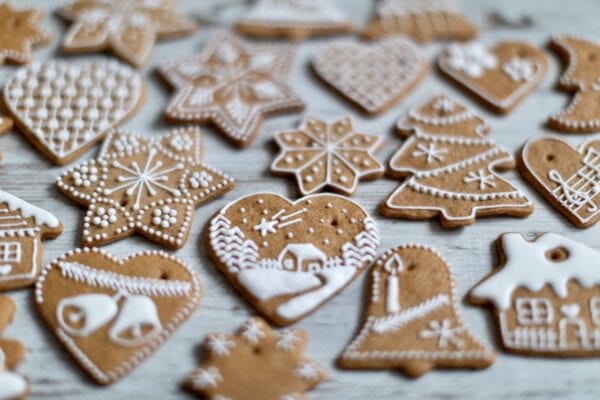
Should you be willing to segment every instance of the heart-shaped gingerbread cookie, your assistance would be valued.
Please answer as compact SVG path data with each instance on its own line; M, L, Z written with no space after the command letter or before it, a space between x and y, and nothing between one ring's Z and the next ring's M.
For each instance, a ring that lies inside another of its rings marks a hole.
M438 59L438 65L443 72L497 113L508 113L535 88L544 75L548 65L547 59L541 50L523 42L502 42L489 49L478 43L460 44L452 44L442 52Z
M270 193L259 193L246 196L226 206L211 220L206 237L210 254L219 268L231 282L257 310L278 325L288 325L306 316L347 286L374 259L379 243L379 233L374 221L361 206L341 196L330 194L318 194L305 197L293 202L279 195Z
M371 43L365 43L347 39L339 40L327 45L320 51L312 62L312 67L319 77L367 113L376 114L384 111L395 104L415 86L419 83L424 76L428 68L425 60L416 46L410 41L400 38L390 38Z
M549 137L543 137L530 140L523 148L520 161L519 170L526 180L549 201L552 205L575 225L581 228L589 227L600 220L600 176L598 172L600 167L600 139L585 142L577 149L572 148L569 144L557 138Z
M83 368L99 383L108 384L120 379L156 350L191 313L199 304L201 296L201 286L195 273L180 260L164 252L154 251L139 253L119 261L102 250L85 248L69 252L45 267L36 285L36 299L39 312L49 327Z
M29 140L47 157L56 164L64 165L74 160L105 135L108 131L136 112L143 102L144 87L141 75L129 67L112 61L94 63L83 65L75 65L60 61L53 61L43 64L36 63L18 70L5 86L3 94L5 102L17 125Z

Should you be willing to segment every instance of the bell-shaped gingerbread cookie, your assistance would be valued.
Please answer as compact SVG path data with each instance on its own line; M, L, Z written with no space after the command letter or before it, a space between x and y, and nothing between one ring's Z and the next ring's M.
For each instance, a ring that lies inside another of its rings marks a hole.
M454 285L446 262L432 249L419 245L406 245L389 250L376 261L370 273L368 305L364 324L359 333L337 360L342 368L370 368L377 369L390 368L399 369L408 376L417 377L435 368L467 368L476 369L488 367L494 360L494 353L474 338L457 313L454 295Z

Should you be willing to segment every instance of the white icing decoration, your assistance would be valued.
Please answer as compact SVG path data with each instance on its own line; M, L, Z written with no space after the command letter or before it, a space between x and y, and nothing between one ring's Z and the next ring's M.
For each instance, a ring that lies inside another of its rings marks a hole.
M371 329L376 333L381 333L397 331L403 326L412 322L416 319L422 318L432 312L450 304L450 298L444 294L437 294L431 298L415 306L410 307L398 312L387 315L383 317L372 319Z
M98 207L96 210L95 215L92 220L93 224L102 228L106 228L111 224L117 221L116 209L112 207L108 208L109 209L102 207Z
M190 176L188 180L190 187L196 189L201 187L204 188L208 187L214 178L205 171L201 171L199 172L195 172Z
M243 24L272 27L291 27L296 26L323 27L331 29L337 25L342 24L348 24L349 21L339 9L332 4L318 0L259 0L252 8L240 21Z
M457 8L452 0L381 0L378 4L376 11L378 16L393 16L397 17L404 16L419 16L431 13L447 13L449 14L458 12Z
M423 143L417 143L417 149L410 155L416 158L424 156L427 164L429 164L435 161L444 161L443 154L447 154L448 148L436 148L436 143L429 143L427 146Z
M244 324L243 329L241 335L244 340L251 344L257 344L260 340L266 336L266 333L264 332L262 323L255 319L250 319Z
M537 71L540 67L532 61L527 59L517 57L513 57L502 66L502 71L514 82L526 82L532 79Z
M190 151L193 147L193 141L188 135L184 134L177 134L172 136L170 142L169 140L169 145L174 149L179 152Z
M223 381L223 377L221 375L219 371L216 367L212 366L207 369L200 368L193 372L190 381L194 388L200 389L204 389L217 387L219 383Z
M385 271L388 273L386 295L387 293L386 304L386 313L395 313L399 311L401 306L400 305L399 280L398 273L403 271L404 267L402 260L396 252L392 257L387 260L384 266Z
M228 356L231 354L229 350L236 346L234 340L229 340L225 334L216 333L208 335L205 341L204 345L208 348L210 352L216 355L223 357Z
M285 270L269 269L260 269L243 269L238 273L237 278L238 282L254 297L260 301L264 301L270 298L291 293L296 293L316 288L323 284L314 273L302 272L297 272L293 274Z
M432 106L434 110L440 111L443 114L448 114L453 112L456 106L454 102L453 101L446 97L440 97L440 98L436 100Z
M278 229L282 229L291 225L293 225L302 221L302 214L307 210L303 208L304 209L297 210L289 214L285 214L285 209L280 210L271 216L270 220L262 218L259 224L255 225L253 228L254 231L259 231L262 237L266 236L270 233L276 233ZM301 252L303 250L297 249Z
M279 333L277 338L276 347L287 352L291 352L301 339L300 340L299 334L297 330L290 329L286 329Z
M11 211L19 211L24 218L33 218L36 224L41 225L45 225L51 228L57 228L60 224L59 220L54 215L23 200L7 192L0 190L0 203L4 203Z
M322 373L320 367L314 363L305 361L300 364L294 371L294 375L304 380L309 381L313 381L318 380Z
M492 174L486 174L483 169L479 169L477 172L471 171L463 178L463 182L468 183L477 182L479 190L486 190L487 186L491 187L495 187L496 185L494 181L496 177Z
M168 206L164 205L165 206L155 208L152 213L153 218L152 219L153 224L165 229L168 228L177 223L178 219L176 218L178 213L176 209L173 209Z
M430 321L427 328L419 332L419 337L422 339L426 339L437 338L438 342L438 348L443 349L452 346L459 349L463 347L464 343L462 339L460 339L460 334L464 331L464 327L460 326L452 328L451 325L452 322L448 319L444 319L440 321L434 320Z
M12 400L21 398L25 396L27 392L27 382L23 377L15 373L5 370L5 363L4 361L5 357L4 352L0 348L0 400Z
M98 169L95 167L89 167L85 165L78 170L73 173L73 181L75 186L85 187L89 187L98 180Z
M478 43L465 44L467 45L453 44L447 47L447 62L450 67L456 70L461 71L467 76L471 78L480 78L484 74L486 70L496 68L498 62L496 57L483 46Z

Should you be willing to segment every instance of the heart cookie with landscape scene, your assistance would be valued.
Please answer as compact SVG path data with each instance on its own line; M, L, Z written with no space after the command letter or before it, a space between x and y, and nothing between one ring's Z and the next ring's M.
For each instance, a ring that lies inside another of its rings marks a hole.
M85 248L71 251L47 265L41 274L36 286L35 296L39 312L45 322L85 371L99 384L110 384L121 378L153 353L193 311L199 305L202 291L197 275L182 261L164 252L154 251L139 253L122 260L117 259L97 248Z
M291 324L309 314L340 291L361 273L374 260L379 243L379 233L374 221L361 206L341 196L332 194L318 194L305 197L293 202L279 195L271 193L258 193L243 197L222 209L210 222L206 236L209 252L218 267L230 281L256 309L273 322L283 326Z

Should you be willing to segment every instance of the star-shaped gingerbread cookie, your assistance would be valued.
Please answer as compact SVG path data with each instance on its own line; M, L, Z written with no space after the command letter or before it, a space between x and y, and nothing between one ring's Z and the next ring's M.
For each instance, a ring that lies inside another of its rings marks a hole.
M117 56L137 67L141 67L149 56L156 39L176 37L191 33L196 29L196 25L190 20L173 9L173 0L75 0L59 9L59 15L73 23L66 34L62 44L63 51L73 53L109 50Z
M221 172L201 162L201 135L199 129L190 127L175 130L154 140L119 130L113 130L105 141L98 158L84 163L63 173L57 180L58 190L71 199L88 207L83 226L83 243L87 246L103 245L130 236L136 232L168 248L177 249L183 246L187 239L196 207L232 189L234 185L233 179Z
M261 122L266 115L303 109L303 102L283 81L293 57L293 46L281 44L256 44L250 43L226 31L217 31L210 38L200 54L181 60L177 60L163 64L159 70L168 82L175 87L176 93L165 113L168 119L177 122L211 123L220 129L228 140L240 147L248 146L255 138L259 130Z
M189 390L199 393L212 400L224 399L271 400L299 400L304 399L303 393L320 383L326 376L326 371L321 365L302 356L303 348L307 338L304 330L292 329L275 332L261 319L255 317L248 320L235 335L216 333L208 334L204 341L205 356L203 363L186 378L185 385Z
M48 42L51 38L50 34L40 27L44 15L42 11L38 9L23 9L13 8L9 3L0 3L0 46L0 65L7 60L19 64L29 63L31 60L32 47L38 45Z
M355 192L359 179L374 179L381 176L385 172L382 164L374 158L373 153L381 147L382 141L380 137L372 134L359 133L354 128L350 117L344 117L332 122L328 122L314 117L308 116L303 122L299 129L277 132L274 139L282 149L270 168L274 173L295 175L300 191L304 196L328 188L346 195L351 195Z

